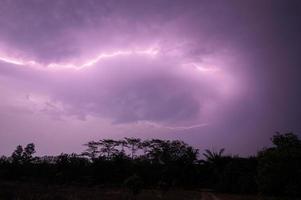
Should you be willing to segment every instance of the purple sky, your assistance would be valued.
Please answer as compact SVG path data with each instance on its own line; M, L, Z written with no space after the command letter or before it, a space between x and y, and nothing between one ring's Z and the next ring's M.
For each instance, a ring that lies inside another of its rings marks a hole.
M253 154L264 146L269 144L269 138L277 131L284 132L288 131L301 132L301 36L301 1L253 0L248 1L176 0L129 0L125 1L73 0L0 0L0 154L10 154L17 144L36 143L39 154L58 154L62 152L79 152L83 149L82 144L93 139L131 137L173 139L180 139L202 150L206 148L217 149L225 147L228 153L246 155Z

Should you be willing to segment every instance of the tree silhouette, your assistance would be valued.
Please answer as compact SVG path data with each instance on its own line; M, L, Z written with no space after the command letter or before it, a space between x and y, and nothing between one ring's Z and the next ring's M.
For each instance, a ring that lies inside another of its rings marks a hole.
M301 143L299 139L298 140L298 136L292 133L290 133L280 134L279 132L275 132L277 133L271 138L273 144L278 148L285 148L300 147Z
M33 161L34 159L33 160L33 155L36 151L35 152L35 147L34 143L29 143L29 145L28 143L24 149L22 156L23 162L25 163L29 163Z
M12 161L15 163L21 164L33 162L31 161L35 160L33 159L33 155L36 151L35 152L35 147L34 143L30 143L25 146L24 150L23 147L20 145L17 146L15 150L12 154Z
M137 138L129 138L125 137L125 140L127 144L127 146L129 149L131 153L131 158L134 159L136 152L142 147L141 144L141 139Z
M93 161L94 160L98 157L99 151L99 142L91 141L86 144L83 145L88 147L82 154L82 155L87 156Z
M138 138L125 138L121 140L103 139L83 144L88 148L80 155L63 153L57 156L34 157L35 146L32 142L23 147L19 144L10 157L0 157L0 187L2 181L33 181L38 183L57 184L75 184L113 186L125 186L130 192L133 199L144 187L160 189L164 195L171 187L211 188L217 191L229 193L254 193L258 191L263 194L289 196L298 199L301 195L301 175L300 171L301 161L301 142L297 135L290 133L283 134L277 133L271 139L274 146L261 150L256 157L244 157L224 155L224 149L217 151L211 151L207 149L203 152L204 160L198 160L199 151L181 140L164 140L158 139L142 140Z
M11 156L14 163L19 163L19 165L22 161L23 155L22 157L23 153L23 147L20 145L18 145L15 150L12 154L12 156Z
M118 150L116 148L120 143L117 141L110 139L104 139L99 141L101 155L102 154L103 156L104 154L107 159L111 159L114 154L115 156L118 152Z
M220 161L222 158L223 154L225 150L223 147L222 149L221 149L218 151L211 151L208 149L205 150L205 154L204 152L203 154L207 160L207 162L215 163Z
M127 147L127 141L123 140L119 140L117 141L119 145L121 148L121 153L125 153L125 149L123 148Z
M258 178L259 190L264 193L278 195L301 196L301 175L300 171L301 161L301 142L297 135L290 133L282 134L278 133L271 138L275 147L267 148L258 153L259 166L258 167Z

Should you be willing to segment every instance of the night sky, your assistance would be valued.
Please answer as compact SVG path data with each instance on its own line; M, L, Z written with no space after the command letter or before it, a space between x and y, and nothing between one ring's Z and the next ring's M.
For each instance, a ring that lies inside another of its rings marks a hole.
M138 137L145 138L180 139L202 150L206 148L213 149L226 148L227 153L246 155L254 154L264 146L270 145L270 138L276 131L301 133L301 1L253 0L246 1L190 0L66 0L0 0L0 154L9 155L18 144L36 143L38 154L58 154L62 152L81 152L86 141L108 138Z

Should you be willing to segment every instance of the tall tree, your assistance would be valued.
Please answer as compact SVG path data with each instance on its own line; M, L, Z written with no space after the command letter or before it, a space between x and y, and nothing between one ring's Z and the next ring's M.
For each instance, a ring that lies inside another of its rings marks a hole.
M11 156L14 163L20 163L22 162L23 148L21 145L18 145L15 150L12 154L12 156Z
M278 133L271 138L274 145L273 147L265 149L258 153L258 179L259 189L261 192L276 195L301 196L301 170L300 172L301 164L301 141L298 136L292 133L288 133L282 134Z
M33 155L36 151L35 152L35 147L34 143L29 143L29 145L28 143L24 149L22 156L22 158L25 163L29 163L33 161Z
M99 141L100 145L100 151L107 159L111 159L114 154L115 156L118 152L118 148L117 150L116 147L119 146L119 142L111 139L104 139Z
M99 151L99 147L100 143L95 141L91 141L86 144L83 145L88 147L87 148L82 154L82 155L87 156L93 161L98 157Z
M125 137L125 141L127 142L127 146L129 149L131 153L131 157L133 160L135 156L137 151L142 147L141 144L141 139L137 138L129 138Z

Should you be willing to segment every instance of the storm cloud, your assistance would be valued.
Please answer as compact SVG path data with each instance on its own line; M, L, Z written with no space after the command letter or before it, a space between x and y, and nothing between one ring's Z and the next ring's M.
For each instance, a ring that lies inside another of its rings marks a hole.
M45 153L56 151L76 151L75 146L94 138L134 136L174 138L182 139L202 148L225 147L230 152L239 151L245 154L250 154L262 146L268 144L269 137L276 131L300 131L300 107L301 93L299 85L300 63L300 24L300 4L297 0L288 2L282 1L166 1L101 1L93 0L49 1L35 0L25 1L17 0L13 1L5 0L0 2L0 114L0 149L7 153L14 145L32 140L37 142L41 141L41 151ZM60 141L54 141L61 148L53 149L46 141L54 136L59 136ZM66 148L63 141L67 141L74 138Z

